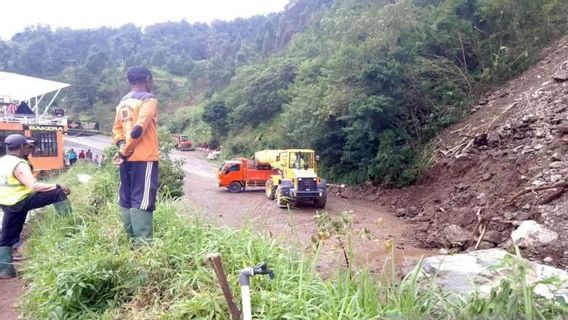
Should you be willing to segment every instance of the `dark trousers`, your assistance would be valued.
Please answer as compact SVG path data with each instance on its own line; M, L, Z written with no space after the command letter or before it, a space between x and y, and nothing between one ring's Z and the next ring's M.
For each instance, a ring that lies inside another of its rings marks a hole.
M158 165L158 161L125 161L119 166L120 178L120 186L119 205L125 209L136 208L145 211L154 211L158 186L158 178L159 172Z
M67 199L65 192L60 188L57 188L51 191L38 193L33 193L13 206L0 206L4 213L2 223L2 228L0 234L0 246L11 246L18 242L29 210L38 208L63 201Z

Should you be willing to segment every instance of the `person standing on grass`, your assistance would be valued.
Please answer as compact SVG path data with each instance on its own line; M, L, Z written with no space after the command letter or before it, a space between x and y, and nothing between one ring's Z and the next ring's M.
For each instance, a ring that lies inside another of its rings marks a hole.
M9 278L18 275L12 263L13 259L13 246L19 242L28 211L34 209L53 204L57 212L62 215L72 213L71 205L67 197L71 190L64 185L42 183L38 182L33 175L31 167L27 160L34 148L34 141L26 138L19 134L13 134L6 137L5 141L7 154L0 158L0 207L3 211L2 228L0 232L0 278Z
M142 243L151 241L153 234L153 213L155 206L158 184L158 164L159 156L157 124L157 109L158 99L151 93L153 86L153 80L151 72L147 68L140 66L128 68L127 78L132 90L123 97L116 109L116 114L112 132L113 142L119 149L118 153L113 159L113 163L119 165L120 184L119 191L119 203L123 225L127 234L134 239L134 245L137 246Z

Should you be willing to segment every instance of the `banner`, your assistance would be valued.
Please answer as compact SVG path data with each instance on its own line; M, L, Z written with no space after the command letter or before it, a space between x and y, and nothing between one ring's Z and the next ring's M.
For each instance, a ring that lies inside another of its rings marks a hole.
M86 121L72 120L68 120L68 130L72 132L73 131L80 131L99 132L99 123L96 121Z

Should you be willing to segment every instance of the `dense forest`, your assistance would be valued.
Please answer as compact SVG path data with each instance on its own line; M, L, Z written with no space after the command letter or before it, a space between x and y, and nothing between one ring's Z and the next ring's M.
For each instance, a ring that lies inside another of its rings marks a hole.
M118 29L104 28L89 30L50 29L44 26L31 27L0 44L0 69L67 82L73 84L58 103L76 116L104 119L127 88L124 78L125 67L144 63L154 71L163 111L160 121L172 131L188 133L195 141L223 146L225 156L250 155L257 149L280 147L306 147L316 149L320 156L323 175L332 181L355 183L367 181L397 185L412 183L427 164L429 143L440 130L461 119L479 93L520 73L536 61L540 49L564 34L568 23L568 1L562 0L292 0L283 12L227 22L216 21L210 24L191 24L184 21L157 24L142 29L133 25L125 25Z

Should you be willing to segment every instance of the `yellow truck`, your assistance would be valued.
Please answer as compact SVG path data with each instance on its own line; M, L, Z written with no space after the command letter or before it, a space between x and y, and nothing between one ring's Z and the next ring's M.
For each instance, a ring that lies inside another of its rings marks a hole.
M305 149L283 149L281 150L265 150L256 152L254 158L260 164L268 164L279 173L271 175L266 184L265 189L267 198L272 200L276 199L277 205L282 208L286 208L289 204L296 205L302 203L312 202L317 208L325 208L327 197L327 187L325 179L318 176L317 169L318 158L315 154L315 150Z

